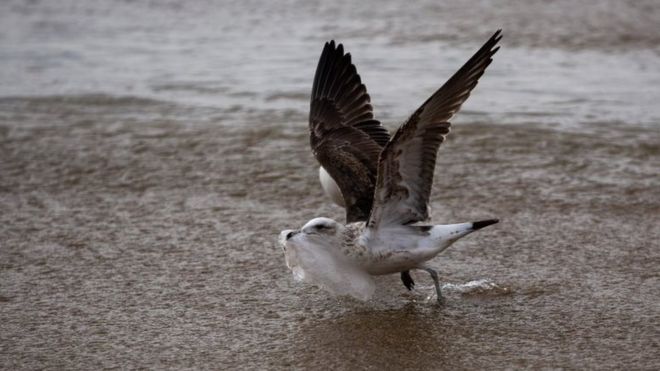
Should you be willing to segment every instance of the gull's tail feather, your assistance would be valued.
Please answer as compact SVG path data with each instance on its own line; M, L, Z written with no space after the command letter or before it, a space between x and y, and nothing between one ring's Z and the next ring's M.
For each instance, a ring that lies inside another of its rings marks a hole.
M454 242L463 237L485 227L499 222L499 219L488 219L482 221L443 225L436 225L431 227L428 242L429 243L424 246L429 249L429 252L433 257L443 251L454 243Z
M472 229L474 230L478 230L493 224L495 224L499 222L499 219L486 219L488 220L477 221L472 223Z

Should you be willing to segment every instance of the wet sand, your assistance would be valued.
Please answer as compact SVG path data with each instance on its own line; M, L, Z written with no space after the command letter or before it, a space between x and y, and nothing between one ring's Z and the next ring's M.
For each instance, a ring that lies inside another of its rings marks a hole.
M246 125L236 125L231 111L134 98L90 95L0 99L0 369L196 368L306 368L502 369L506 368L657 369L660 365L659 265L660 261L660 130L627 123L605 123L579 131L558 131L531 124L460 122L440 149L432 198L433 220L440 223L500 217L501 223L463 239L433 261L445 283L459 283L488 278L500 288L468 293L450 292L443 308L427 298L434 291L427 275L417 273L418 289L408 294L395 275L379 278L376 299L366 303L330 297L325 291L293 282L276 241L277 233L321 214L342 220L342 211L328 203L318 186L316 164L308 149L305 114L288 111L240 112Z
M398 2L394 1L275 2L153 1L110 2L9 0L0 2L0 353L0 369L100 369L104 368L319 369L660 369L660 105L660 31L660 7L655 0L527 1ZM376 115L391 130L448 77L498 28L505 29L500 52L458 117L439 154L431 207L434 222L445 223L499 217L502 223L466 237L433 261L443 283L463 286L471 281L488 280L496 286L480 290L447 289L446 305L439 308L431 297L434 288L427 274L416 274L417 290L408 293L395 275L378 278L376 298L366 303L331 296L317 288L295 283L276 243L278 233L322 214L342 221L342 211L329 203L318 185L316 163L309 150L306 124L310 84L322 43L332 38L346 44L373 99Z

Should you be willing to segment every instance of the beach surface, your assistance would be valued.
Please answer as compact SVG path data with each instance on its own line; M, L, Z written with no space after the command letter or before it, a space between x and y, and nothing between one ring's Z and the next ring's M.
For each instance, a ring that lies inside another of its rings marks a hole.
M328 4L295 1L278 6L247 2L218 5L205 1L156 4L144 1L120 3L8 1L0 5L0 267L0 369L403 369L659 369L660 365L660 73L659 7L652 1L530 2L467 2L462 6L365 1L354 7L342 1ZM331 204L319 187L317 165L308 145L307 112L313 72L324 41L333 38L345 43L371 93L377 117L392 131L498 28L505 28L502 49L458 117L438 156L431 202L433 222L450 223L497 217L502 222L464 238L432 261L446 290L445 305L436 305L432 282L425 272L414 272L417 288L409 293L395 275L378 277L375 297L367 303L333 296L318 288L295 282L276 240L281 229L297 228L316 215L343 220L343 210Z

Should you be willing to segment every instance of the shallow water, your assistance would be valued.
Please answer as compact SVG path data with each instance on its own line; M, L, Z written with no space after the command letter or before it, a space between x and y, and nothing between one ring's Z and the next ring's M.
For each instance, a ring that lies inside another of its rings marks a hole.
M0 5L0 277L0 367L73 369L122 368L401 368L438 369L483 368L657 369L660 364L660 312L658 308L660 248L660 143L658 6L651 2L591 2L580 7L566 1L515 3L486 1L437 6L429 2L414 7L386 2L360 4L292 2L276 7L250 2L210 6L211 2L159 3L33 2L8 1ZM294 283L276 241L278 232L322 214L342 220L343 216L321 193L306 133L307 94L322 42L333 37L347 44L372 94L377 114L391 130L431 92L498 26L506 29L501 50L440 150L432 199L432 218L439 223L499 217L503 222L463 239L434 260L447 294L446 305L437 307L428 275L416 274L417 289L409 294L396 276L379 277L376 298L366 303L331 296L316 288Z
M660 74L656 68L660 57L660 8L656 1L591 1L579 6L570 1L529 1L523 6L514 1L471 1L441 5L436 1L423 1L409 7L397 2L352 1L316 2L294 0L282 3L189 1L63 1L16 1L0 3L0 96L62 95L100 93L137 96L219 108L235 114L230 116L237 125L245 124L245 112L284 111L306 115L310 80L324 42L333 38L346 45L371 93L378 116L395 127L457 69L497 28L504 28L503 48L457 122L539 123L574 127L582 123L621 122L652 124L659 123Z

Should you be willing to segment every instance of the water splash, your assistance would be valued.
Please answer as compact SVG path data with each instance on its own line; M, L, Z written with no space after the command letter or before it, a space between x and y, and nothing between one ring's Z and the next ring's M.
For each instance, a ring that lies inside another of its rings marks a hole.
M471 293L477 291L481 292L485 291L489 291L500 288L502 288L493 281L489 279L480 279L461 284L457 284L449 283L443 285L442 288L443 291L452 291L464 294L467 293Z
M475 280L464 283L447 283L441 286L443 294L451 294L456 293L461 295L478 296L484 295L485 296L491 296L506 295L511 293L510 288L502 286L487 278ZM435 300L435 293L427 298L429 300Z

